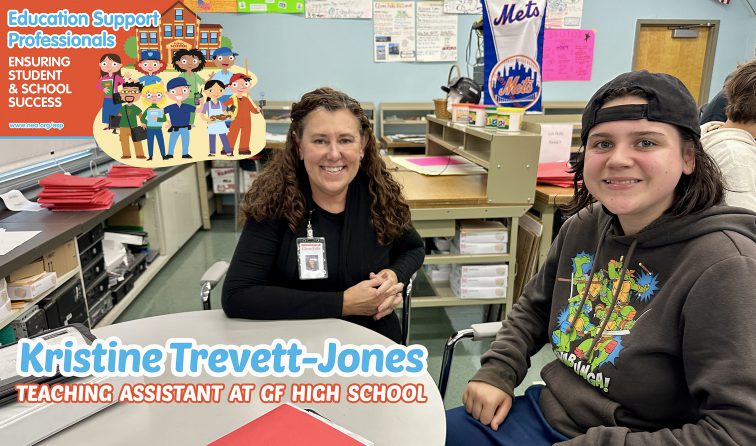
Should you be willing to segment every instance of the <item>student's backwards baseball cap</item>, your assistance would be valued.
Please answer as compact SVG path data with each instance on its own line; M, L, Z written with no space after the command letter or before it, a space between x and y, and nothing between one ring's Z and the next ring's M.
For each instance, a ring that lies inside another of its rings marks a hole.
M698 108L690 92L679 79L671 75L663 73L653 73L643 70L625 73L620 75L600 88L589 101L583 113L581 135L582 145L586 145L589 132L593 126L605 122L623 120L634 120L645 119L675 125L689 130L700 138L700 127L698 117ZM623 105L605 108L601 108L605 102L605 98L610 91L635 87L644 92L647 97L648 104Z

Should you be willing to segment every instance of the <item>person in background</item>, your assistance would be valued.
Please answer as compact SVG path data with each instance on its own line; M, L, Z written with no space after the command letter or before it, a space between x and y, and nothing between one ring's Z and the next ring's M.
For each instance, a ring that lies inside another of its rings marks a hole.
M411 224L409 207L402 196L400 185L392 178L380 156L369 120L358 102L342 92L324 87L306 93L292 108L285 149L276 152L244 196L242 211L246 222L224 282L222 301L224 311L229 317L257 319L305 319L338 317L364 326L398 342L401 335L400 323L394 311L402 300L401 291L424 261L424 243ZM323 262L306 263L312 256L323 258Z
M216 136L220 139L223 149L223 154L233 156L233 151L228 140L228 128L224 121L230 116L226 114L226 107L219 99L224 94L225 86L221 81L212 79L205 83L204 92L208 99L203 105L201 109L201 118L207 122L207 130L209 138L209 156L214 156L216 151Z
M756 59L742 65L730 76L725 84L724 91L727 99L726 118L724 122L716 121L708 122L701 127L701 141L705 150L717 163L723 175L726 188L726 201L729 205L747 208L756 212L756 138L756 77Z
M143 88L142 93L142 103L147 106L139 117L141 122L146 125L147 136L148 154L147 160L151 161L153 157L154 142L157 141L162 160L166 157L164 140L162 130L163 123L165 123L167 118L164 111L161 107L167 100L166 90L162 83L154 83Z
M707 104L704 104L701 108L701 116L699 121L701 125L703 125L709 122L714 121L722 122L726 121L726 117L725 110L727 106L727 99L724 86ZM729 80L733 73L726 75L725 84Z
M231 78L230 82L227 86L233 94L225 103L227 108L233 117L229 130L228 138L231 149L233 151L237 140L240 136L239 147L239 155L251 155L250 145L251 129L252 122L251 117L252 114L259 114L260 110L255 106L248 96L250 86L251 78L241 73L235 73Z
M131 142L131 129L141 125L139 118L142 111L135 103L139 101L142 88L141 82L125 82L122 86L121 92L123 104L118 112L118 116L120 116L120 132L119 137L122 150L122 159L127 159L131 158L131 151L130 146ZM135 148L135 154L137 159L145 159L141 141L137 141L133 143Z
M697 107L692 96L678 78L665 74L641 71L621 74L594 93L583 113L581 135L582 147L573 170L575 195L566 210L574 215L562 226L543 266L517 299L464 393L462 407L447 411L447 445L698 445L751 444L756 437L756 298L756 212L721 205L723 190L719 169L701 147ZM547 343L557 358L540 371L545 385L529 386L524 395L514 399L514 390L524 379L531 357Z
M175 147L179 137L181 138L182 146L182 159L191 159L189 152L190 134L193 118L196 108L193 104L185 103L190 97L190 88L187 84L186 80L180 77L176 77L168 81L167 86L167 96L176 103L165 107L164 111L167 117L166 127L170 134L167 154L164 159L172 159Z
M165 65L161 60L160 52L156 50L142 50L140 60L135 66L136 70L145 75L138 78L138 81L146 87L156 83L161 83L161 80L158 74L165 70Z
M110 117L118 114L121 104L114 102L114 94L120 94L120 89L124 82L121 72L122 64L120 56L113 53L108 53L101 56L99 63L100 73L100 78L97 85L98 90L102 91L104 95L103 99L101 119L103 124L106 126L103 130L110 130ZM113 133L116 133L116 129L112 127Z
M206 62L205 55L198 49L182 49L175 52L172 61L173 66L176 71L180 73L179 77L185 80L190 90L190 103L199 107L202 96L202 87L206 80L201 76L198 73L204 69Z

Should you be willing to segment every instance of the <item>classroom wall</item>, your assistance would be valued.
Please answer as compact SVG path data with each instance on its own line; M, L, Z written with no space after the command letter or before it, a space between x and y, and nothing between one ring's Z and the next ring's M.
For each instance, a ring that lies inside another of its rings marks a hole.
M259 83L250 93L257 101L262 93L269 100L291 100L320 85L329 85L342 89L357 99L375 102L426 101L443 96L440 86L446 81L450 63L374 63L372 51L373 24L371 20L307 20L301 15L200 14L204 23L223 23L225 35L231 38L238 53L249 59L251 68L258 77ZM711 96L719 90L725 77L737 64L753 56L756 39L756 17L743 1L734 1L725 6L714 0L638 0L631 2L599 0L584 0L583 27L597 30L597 38L592 80L588 82L547 82L543 90L545 100L587 100L596 89L619 73L631 69L636 19L705 19L721 21L712 82ZM465 72L465 52L470 28L476 16L463 14L459 17L458 62Z

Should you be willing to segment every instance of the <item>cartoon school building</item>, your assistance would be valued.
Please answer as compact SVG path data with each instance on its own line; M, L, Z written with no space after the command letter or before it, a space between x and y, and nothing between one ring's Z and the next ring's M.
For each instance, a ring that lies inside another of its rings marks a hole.
M137 54L144 50L158 50L161 54L161 59L169 65L173 55L177 50L196 48L202 51L207 60L211 59L212 52L221 46L222 28L221 24L201 24L201 18L190 9L182 1L177 1L162 13L159 27L146 27L136 28L137 46Z

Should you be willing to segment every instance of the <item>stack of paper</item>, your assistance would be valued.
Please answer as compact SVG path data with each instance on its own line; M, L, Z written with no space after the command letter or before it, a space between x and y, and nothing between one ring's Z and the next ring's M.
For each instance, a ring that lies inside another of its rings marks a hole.
M106 188L106 178L96 177L81 177L56 173L43 178L38 182L44 189L39 193L37 202L44 207L56 211L71 211L102 210L110 208L115 194Z
M347 430L316 414L302 410L290 404L285 403L264 415L212 442L208 446L219 446L248 444L261 445L292 446L308 445L313 446L350 446L373 445L373 443Z
M112 166L107 175L107 187L113 188L124 187L122 188L135 187L140 187L148 180L156 176L154 170L150 168L142 168L116 164Z
M574 174L568 172L571 167L569 164L562 162L555 162L551 163L540 163L538 167L537 178L537 182L540 184L544 184L553 185L561 187L573 187L573 182Z

